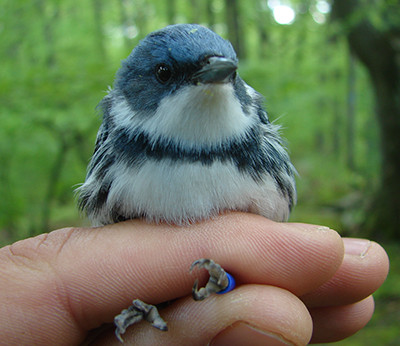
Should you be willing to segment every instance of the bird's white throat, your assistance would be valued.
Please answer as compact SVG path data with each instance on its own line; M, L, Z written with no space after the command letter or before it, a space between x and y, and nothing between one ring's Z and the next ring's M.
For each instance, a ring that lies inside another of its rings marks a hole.
M186 86L166 97L161 101L155 114L150 116L136 115L129 109L126 100L119 99L118 104L114 105L113 116L117 118L115 122L127 128L140 128L146 132L153 141L162 139L173 142L189 149L218 145L231 138L243 136L256 122L255 114L245 114L231 84L199 84Z

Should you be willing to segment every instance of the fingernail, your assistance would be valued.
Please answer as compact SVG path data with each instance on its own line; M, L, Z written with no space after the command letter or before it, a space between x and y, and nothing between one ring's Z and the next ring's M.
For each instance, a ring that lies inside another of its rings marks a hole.
M322 232L336 232L336 231L328 227L324 226L320 226L307 224L297 223L292 223L291 225L296 227L300 230L307 232L311 232L309 231L315 232L313 231Z
M243 322L237 322L235 323L219 333L210 343L209 346L241 346L245 345L260 346L293 346L293 344L286 341L283 337L276 334L267 332L261 331Z
M368 251L371 245L371 241L366 239L352 238L343 238L343 240L345 248L345 253L351 255L359 256L360 257L364 257Z

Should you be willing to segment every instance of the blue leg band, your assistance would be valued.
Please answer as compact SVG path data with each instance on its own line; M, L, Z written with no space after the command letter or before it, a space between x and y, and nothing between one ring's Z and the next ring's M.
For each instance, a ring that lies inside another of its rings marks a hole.
M235 288L235 280L232 275L226 272L228 279L229 282L227 287L223 290L216 293L218 294L224 294L231 291Z

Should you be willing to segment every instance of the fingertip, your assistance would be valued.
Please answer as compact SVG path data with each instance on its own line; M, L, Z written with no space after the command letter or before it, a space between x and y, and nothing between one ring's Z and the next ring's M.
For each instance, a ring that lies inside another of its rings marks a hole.
M369 296L363 300L354 304L324 308L317 308L309 309L314 322L314 329L311 341L311 343L326 343L340 341L354 334L365 326L371 318L373 314L375 305L373 297Z

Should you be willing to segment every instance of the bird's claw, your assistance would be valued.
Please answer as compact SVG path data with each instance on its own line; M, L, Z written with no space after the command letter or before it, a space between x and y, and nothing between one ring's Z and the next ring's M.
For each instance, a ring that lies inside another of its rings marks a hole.
M192 289L192 295L194 300L198 301L203 300L208 297L213 293L217 293L226 289L229 284L229 280L227 274L221 266L210 259L201 259L194 261L190 268L190 272L196 266L207 269L210 275L209 281L207 283L205 287L198 289L198 281L197 278Z
M163 331L167 331L168 329L166 323L160 316L156 307L152 305L147 304L138 299L137 299L132 302L132 305L125 309L118 315L114 319L114 323L116 326L115 334L120 341L123 342L121 335L125 333L126 329L131 325L140 322L142 319L148 322L154 327Z

